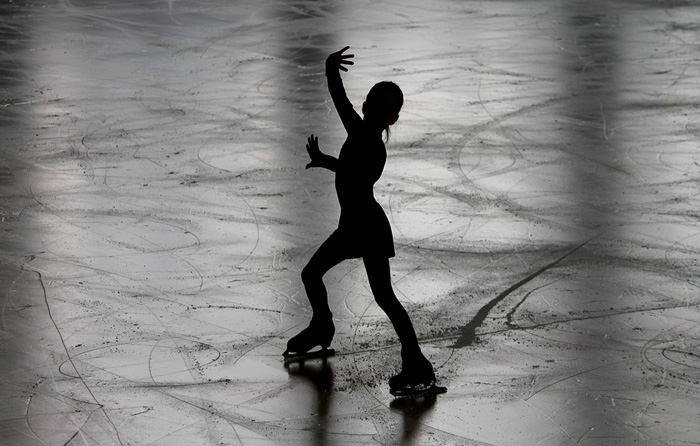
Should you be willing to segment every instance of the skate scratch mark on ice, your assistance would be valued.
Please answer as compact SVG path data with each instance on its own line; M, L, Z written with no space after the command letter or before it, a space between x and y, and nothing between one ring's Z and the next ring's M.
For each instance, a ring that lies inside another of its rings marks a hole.
M199 282L198 291L201 291L204 284L204 278L201 272L195 265L176 253L173 249L159 244L137 234L126 230L118 230L117 234L122 233L127 234L142 240L147 244L154 246L159 249L150 251L146 250L142 252L151 253L167 253L175 258L191 267ZM67 219L40 200L39 196L35 193L30 185L31 198L52 215L66 223L68 225L77 228L86 233L92 234L105 240L105 236L101 233L92 229L88 226L81 225ZM141 217L134 217L126 216L122 214L121 218L133 220L137 222L151 222L162 225L171 227L190 235L196 239L195 247L201 244L199 237L182 227L155 219L145 219ZM125 278L133 281L138 282L140 281L129 276L117 274L116 272L112 271L95 268L79 262L72 262L65 259L61 261L66 264L70 264L89 269L98 272ZM58 239L42 245L46 248L61 239ZM163 291L155 289L165 296L167 296Z
M252 257L253 254L257 249L260 242L260 223L257 214L248 200L246 200L242 194L235 190L233 185L228 185L227 188L235 197L242 201L249 211L253 219L255 225L256 235L254 243L252 248L245 258L236 265L230 268L218 276L216 277L221 277L228 274L235 269L239 267ZM209 167L220 171L221 172L229 174L234 174L234 172L212 164L204 160L201 156L201 151L204 147L200 147L197 152L197 159L203 164ZM236 174L236 177L239 177L245 173Z
M553 106L566 101L582 96L581 94L572 94L572 95L550 98L534 104L522 107L516 110L494 117L484 108L492 119L484 123L479 124L471 128L468 133L466 141L458 147L454 155L457 166L465 181L477 189L495 199L497 197L491 193L477 186L473 181L476 180L493 176L507 171L507 169L500 171L489 172L479 175L470 175L478 169L481 162L481 155L478 162L472 166L468 171L465 171L465 164L461 162L462 154L480 134L494 127L499 126L503 122L530 112Z
M564 377L546 385L539 389L533 392L528 396L522 400L526 402L538 394L558 384L563 382L595 371L622 363L624 361L620 361L615 363L609 364L604 364L597 367L592 368L579 371L570 375Z
M481 332L482 335L494 335L514 331L531 331L542 328L574 322L584 321L608 318L630 314L639 314L661 312L673 309L683 308L683 309L700 307L700 304L689 305L686 303L675 305L665 305L649 308L623 310L587 316L576 317L557 319L545 322L527 325L517 325L507 328L493 330ZM449 336L421 337L420 342L433 342L431 343L446 341L461 337L461 335L453 335ZM388 345L384 347L368 350L366 351L372 351L386 349L394 347L394 345Z
M562 432L571 442L575 444L574 439L565 427L561 425L561 423L556 422L554 418L549 414L545 412L536 406L531 404L524 398L523 402L531 409L537 412L541 416L545 418L550 422L552 426L557 426L558 430Z
M517 303L506 316L506 326L513 328L517 328L519 325L513 322L513 318L516 312L521 305L534 293L555 283L561 279L557 279L533 290L527 293L520 302Z
M80 431L76 431L64 444L64 446L66 446L70 444L73 439L77 436Z
M124 444L121 439L118 429L104 408L103 404L99 402L97 398L85 381L74 362L66 344L62 333L58 325L53 316L49 302L48 295L41 272L29 269L23 265L22 269L29 272L32 272L37 275L39 283L41 287L45 304L47 310L48 316L58 335L69 362L75 371L78 378L82 383L105 418L113 428L120 446Z
M476 337L476 328L480 326L484 322L490 311L504 299L514 291L528 283L543 273L552 268L574 253L582 247L589 243L591 239L589 239L574 248L553 262L543 267L507 289L501 293L479 310L472 320L468 324L462 328L460 336L451 348L460 348L472 345Z

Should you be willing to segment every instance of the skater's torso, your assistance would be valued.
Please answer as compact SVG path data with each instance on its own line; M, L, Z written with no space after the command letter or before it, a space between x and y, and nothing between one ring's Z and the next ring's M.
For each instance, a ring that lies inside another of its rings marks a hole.
M348 135L340 151L335 171L335 186L341 210L338 229L331 237L339 239L344 247L347 258L363 257L369 254L390 257L395 255L392 232L386 214L374 198L373 187L382 174L387 158L387 154L380 130L372 129L355 111L345 92L337 70L330 70L327 74L331 96Z
M338 198L341 208L341 214L348 218L360 218L370 212L374 212L378 205L374 197L373 186L382 174L387 158L386 149L380 134L372 134L366 131L364 124L360 125L350 133L341 150L338 159L338 166L335 177L335 185Z

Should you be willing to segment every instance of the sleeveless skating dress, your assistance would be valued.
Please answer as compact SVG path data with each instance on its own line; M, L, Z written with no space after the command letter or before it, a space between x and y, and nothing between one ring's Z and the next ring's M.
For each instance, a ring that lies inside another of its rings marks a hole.
M327 70L329 89L336 108L349 135L340 151L335 176L335 186L341 210L338 227L329 238L342 247L347 258L355 258L371 256L391 257L395 255L393 236L387 216L374 197L373 186L382 174L387 158L386 149L380 133L370 131L362 119L355 111L345 93L339 73L335 70Z

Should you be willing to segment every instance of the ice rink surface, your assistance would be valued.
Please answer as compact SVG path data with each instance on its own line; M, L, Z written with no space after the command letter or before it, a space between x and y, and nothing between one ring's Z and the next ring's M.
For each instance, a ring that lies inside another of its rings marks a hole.
M700 198L700 3L691 0L345 1L8 0L0 4L0 250L2 290L0 321L0 445L501 445L505 446L700 445ZM324 151L336 155L345 135L326 90L323 63L327 54L349 44L356 63L342 79L357 109L375 81L394 80L407 98L388 145L389 162L374 191L392 223L397 250L391 279L448 394L413 401L392 399L386 381L401 366L396 335L370 293L361 260L345 262L326 276L337 329L334 358L285 368L281 356L288 338L307 325L311 312L298 273L336 224L339 212L330 171L306 170L305 137L315 132Z

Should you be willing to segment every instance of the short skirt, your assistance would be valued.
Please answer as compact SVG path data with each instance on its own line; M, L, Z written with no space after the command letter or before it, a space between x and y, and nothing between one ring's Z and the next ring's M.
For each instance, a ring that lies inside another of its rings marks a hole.
M340 246L345 253L347 258L358 258L370 256L376 256L388 258L395 256L395 251L392 232L388 218L379 204L375 202L368 206L353 211L341 210L338 228L333 232L329 238L336 246Z

